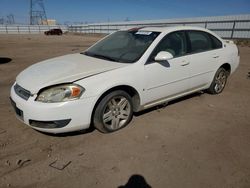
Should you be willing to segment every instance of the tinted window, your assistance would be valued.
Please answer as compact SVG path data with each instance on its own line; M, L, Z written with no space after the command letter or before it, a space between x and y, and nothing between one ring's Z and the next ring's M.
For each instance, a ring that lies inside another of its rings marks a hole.
M210 35L210 37L212 41L213 49L223 48L222 47L222 42L212 35Z
M153 53L152 58L153 58L161 51L166 51L172 54L174 58L175 57L181 56L185 54L186 54L187 50L187 46L186 41L185 32L179 31L180 32L176 32L168 34L158 45L155 49Z
M191 51L194 52L198 52L207 51L213 49L213 47L212 42L208 33L199 31L189 31L188 33L191 44Z

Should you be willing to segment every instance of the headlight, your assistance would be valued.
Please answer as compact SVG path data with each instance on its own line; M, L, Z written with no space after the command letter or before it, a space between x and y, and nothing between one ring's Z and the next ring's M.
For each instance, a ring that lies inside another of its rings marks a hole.
M39 93L37 99L36 97L36 101L44 102L45 103L49 103L62 102L71 100L78 99L80 98L82 94L85 90L84 88L78 85L74 84L65 84L63 85L55 86L44 90Z

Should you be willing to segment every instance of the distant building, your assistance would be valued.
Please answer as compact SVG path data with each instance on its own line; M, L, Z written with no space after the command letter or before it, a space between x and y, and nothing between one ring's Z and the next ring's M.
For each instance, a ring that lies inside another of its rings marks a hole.
M42 20L42 25L56 25L56 20L54 19L47 19L47 23L46 20Z

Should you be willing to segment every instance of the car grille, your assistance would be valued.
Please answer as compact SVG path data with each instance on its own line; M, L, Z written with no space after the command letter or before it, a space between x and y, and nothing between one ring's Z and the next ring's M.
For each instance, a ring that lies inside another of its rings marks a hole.
M31 95L30 91L27 90L23 88L17 84L14 86L14 89L17 95L26 100L28 100Z

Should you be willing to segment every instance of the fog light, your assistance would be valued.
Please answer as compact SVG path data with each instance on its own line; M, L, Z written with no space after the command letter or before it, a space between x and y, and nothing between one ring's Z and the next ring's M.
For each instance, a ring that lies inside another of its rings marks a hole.
M69 122L72 120L70 119L66 119L64 120L47 121L43 121L29 120L29 124L34 127L41 128L53 129L54 128L60 128L64 127L69 124Z

